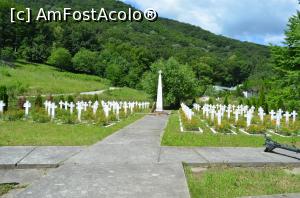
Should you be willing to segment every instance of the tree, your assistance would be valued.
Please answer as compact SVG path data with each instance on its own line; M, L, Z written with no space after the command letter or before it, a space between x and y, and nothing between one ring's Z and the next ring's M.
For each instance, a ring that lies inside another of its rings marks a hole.
M8 47L3 48L0 52L0 59L5 61L12 62L16 60L16 55L13 49L14 48Z
M191 66L181 64L174 59L175 58L171 58L167 61L161 60L152 64L151 67L151 71L146 73L144 76L142 84L145 90L154 98L156 98L157 83L158 75L158 71L162 69L163 92L164 104L173 108L176 107L176 108L180 106L180 102L184 101L188 99L194 99L197 95L197 87L198 87L195 75L190 67Z
M228 95L226 95L224 101L224 103L223 104L227 106L229 105L228 99Z
M78 51L72 59L73 66L75 71L79 72L88 73L93 73L96 69L98 62L98 56L99 56L97 52L93 52L87 49L83 48Z
M72 58L70 53L67 49L63 48L57 48L52 51L51 55L48 60L49 64L50 64L56 67L61 69L62 70L69 70L73 67L70 66L72 65L71 60Z

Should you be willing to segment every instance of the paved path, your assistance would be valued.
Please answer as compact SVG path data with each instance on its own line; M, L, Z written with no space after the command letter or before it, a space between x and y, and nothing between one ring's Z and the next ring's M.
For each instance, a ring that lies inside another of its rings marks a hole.
M78 153L84 149L84 147L74 146L5 146L0 148L0 169L12 169L19 168L17 169L32 168L55 168L62 164L65 161L74 155Z
M48 173L48 175L39 180L23 191L16 197L22 197L38 198L43 197L51 198L68 197L73 198L82 197L97 198L108 197L112 198L121 197L139 198L143 197L188 198L189 194L183 168L181 163L158 163L160 147L160 138L168 117L164 115L160 116L151 116L149 115L114 134L102 141L88 148L66 161L64 165Z
M268 153L264 153L262 148L187 148L165 147L160 146L161 135L169 117L165 115L156 116L152 115L148 115L142 119L124 128L96 144L85 149L79 153L65 161L63 165L56 169L53 169L40 179L34 182L27 188L14 197L23 197L38 198L43 197L50 198L71 197L69 198L86 197L92 198L105 197L116 198L120 197L141 198L154 198L158 197L171 198L188 198L189 194L183 168L182 161L194 165L202 165L226 163L226 164L251 166L267 164L276 164L280 165L284 164L300 166L300 161L297 154L280 150L276 151L280 154Z

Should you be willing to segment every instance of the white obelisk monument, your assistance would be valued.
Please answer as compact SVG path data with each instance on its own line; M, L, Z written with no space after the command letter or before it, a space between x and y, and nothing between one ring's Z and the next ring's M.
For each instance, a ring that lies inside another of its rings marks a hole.
M156 108L156 112L163 112L163 102L162 87L162 75L161 77L162 72L160 69L159 74L158 82L157 95Z

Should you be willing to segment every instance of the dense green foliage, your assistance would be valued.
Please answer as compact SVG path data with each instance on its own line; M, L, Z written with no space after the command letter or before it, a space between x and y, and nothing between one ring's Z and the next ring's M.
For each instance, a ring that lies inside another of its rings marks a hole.
M272 55L272 62L264 67L257 70L253 74L245 84L244 82L245 88L254 90L260 92L259 103L266 108L274 109L275 108L281 108L285 110L300 110L300 41L300 14L298 11L297 14L291 17L287 26L285 33L285 46L282 47L278 46L272 46L271 49Z
M65 7L70 7L74 10L89 10L93 8L97 9L103 7L109 10L123 10L127 11L130 6L118 1L110 0L89 0L85 1L77 0L38 0L34 1L18 0L1 0L0 5L0 29L0 48L9 47L15 50L18 56L24 58L28 61L43 63L47 61L53 50L61 47L67 49L74 57L72 61L73 65L65 64L60 64L50 61L54 66L75 72L81 72L98 75L110 79L114 85L141 88L141 77L150 67L153 63L160 59L167 59L173 57L182 64L185 64L192 68L201 84L206 85L214 83L226 85L233 85L243 82L251 73L255 67L261 67L266 61L269 55L269 51L267 47L245 42L242 42L213 34L198 27L163 18L155 22L144 21L140 22L75 22L71 20L67 22L40 22L34 21L29 24L18 22L12 25L9 20L11 7L17 7L20 11L27 7L32 8L34 15L41 6L47 10L61 10Z
M49 56L48 62L56 67L61 69L62 70L67 68L71 66L71 58L72 58L70 53L67 49L61 48L55 48L57 49L53 49L53 50L50 57Z
M163 61L161 60L153 64L152 65L150 71L146 73L143 82L143 87L148 93L154 97L156 96L157 84L157 79L158 71L161 70L163 75L162 82L164 86L163 88L164 92L164 96L163 97L165 106L173 106L178 107L181 101L188 99L193 98L197 96L197 87L198 87L196 79L193 72L191 68L186 65L182 65L173 58L171 58L167 61Z

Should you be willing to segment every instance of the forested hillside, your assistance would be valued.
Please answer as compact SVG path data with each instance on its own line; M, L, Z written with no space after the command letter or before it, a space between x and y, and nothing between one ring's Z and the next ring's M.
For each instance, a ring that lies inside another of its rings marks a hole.
M0 5L0 41L1 59L12 62L17 58L21 58L31 62L47 63L61 69L78 73L94 74L110 80L114 86L127 86L135 88L141 88L141 80L145 72L150 70L151 64L161 59L168 59L173 56L180 64L185 64L193 70L196 78L201 86L212 84L217 84L231 86L238 84L244 81L255 71L263 67L269 58L269 51L268 47L246 42L242 42L213 34L198 27L163 18L155 22L79 22L70 21L66 22L34 22L30 24L21 23L11 24L9 20L11 7L22 9L29 6L36 12L41 6L47 10L60 10L65 7L69 7L75 10L88 10L92 8L99 9L103 7L109 10L127 10L130 6L118 1L110 0L34 0L30 1L24 0L1 0Z

